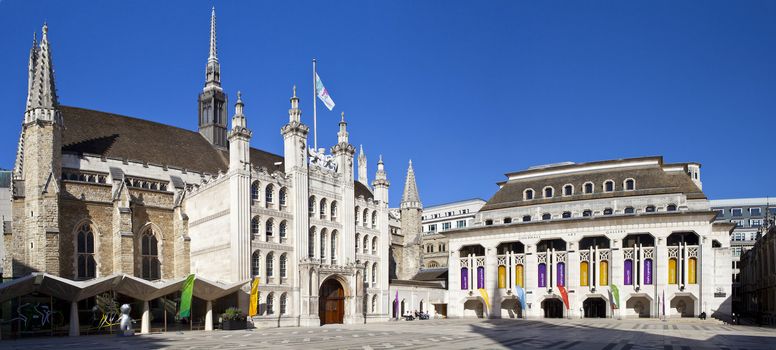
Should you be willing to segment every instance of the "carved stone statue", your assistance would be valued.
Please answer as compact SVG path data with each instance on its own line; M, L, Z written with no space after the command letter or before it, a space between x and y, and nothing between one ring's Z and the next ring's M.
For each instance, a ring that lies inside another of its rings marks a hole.
M120 327L121 335L125 336L129 336L134 335L134 331L132 328L132 323L134 322L131 318L129 314L132 308L127 304L123 304L120 308L121 313L120 322Z

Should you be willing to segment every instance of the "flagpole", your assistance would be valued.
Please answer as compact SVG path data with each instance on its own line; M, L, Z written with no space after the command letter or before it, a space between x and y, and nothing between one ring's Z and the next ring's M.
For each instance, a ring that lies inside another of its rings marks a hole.
M317 151L317 96L316 85L317 81L316 60L314 57L312 61L313 65L313 101L314 133L314 150Z

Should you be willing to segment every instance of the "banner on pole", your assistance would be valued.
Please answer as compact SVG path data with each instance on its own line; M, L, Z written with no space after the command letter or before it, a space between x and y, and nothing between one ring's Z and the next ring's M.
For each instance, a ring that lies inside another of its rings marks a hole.
M252 317L258 314L258 293L259 277L255 277L252 282L251 286L250 295L249 316Z
M315 85L316 93L318 97L331 112L335 106L335 104L321 80L317 73L315 75L316 80Z
M189 318L191 314L191 306L193 289L195 278L195 274L190 274L186 279L183 284L181 290L181 301L179 313L179 318Z

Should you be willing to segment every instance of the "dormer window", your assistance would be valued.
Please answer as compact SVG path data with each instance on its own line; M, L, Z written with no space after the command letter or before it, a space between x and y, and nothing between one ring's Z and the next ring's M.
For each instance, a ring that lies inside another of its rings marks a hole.
M589 210L584 210L582 214L583 217L588 217L592 216L592 210L591 210L587 209Z
M603 187L605 192L613 192L614 190L614 181L610 180L608 180L604 182L604 186Z
M604 208L603 214L606 215L612 215L613 213L613 209L611 208L606 208L605 210Z
M551 219L551 215L550 213L546 213L542 215L542 220L549 220Z
M563 186L563 195L565 196L569 196L573 195L573 185L569 184Z
M654 205L650 205L645 208L645 212L650 213L655 212L655 207Z
M526 189L524 192L524 200L532 200L534 197L534 190L532 189Z
M635 209L632 207L627 207L624 209L624 213L627 214L633 214L635 213Z
M667 211L672 212L677 210L677 206L674 204L669 204L666 208Z
M594 190L594 188L593 183L589 182L588 182L584 184L584 193L587 194L592 194Z
M572 215L570 211L566 211L562 213L562 218L571 218Z
M635 180L633 179L626 179L624 182L624 188L626 191L630 191L635 190Z
M544 190L544 198L552 198L554 195L554 191L553 187L545 187Z

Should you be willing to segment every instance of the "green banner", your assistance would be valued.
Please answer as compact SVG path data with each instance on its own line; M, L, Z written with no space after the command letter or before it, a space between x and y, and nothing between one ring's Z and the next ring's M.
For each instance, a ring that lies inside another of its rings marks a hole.
M181 301L179 313L179 318L186 318L190 317L191 311L191 306L193 289L195 278L195 274L190 274L186 279L182 286L181 293Z
M611 294L612 292L613 302L614 308L619 309L620 305L619 304L619 291L617 286L613 284L610 286Z

